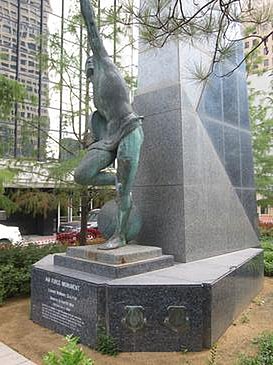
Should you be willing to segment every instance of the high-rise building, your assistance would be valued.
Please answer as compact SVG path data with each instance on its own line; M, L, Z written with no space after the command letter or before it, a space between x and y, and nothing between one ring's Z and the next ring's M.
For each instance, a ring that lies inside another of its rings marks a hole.
M272 81L273 59L273 33L272 35L273 27L270 22L255 26L257 30L253 32L254 36L245 40L244 43L245 55L252 51L261 41L260 37L264 37L267 40L259 46L255 51L254 57L249 57L248 61L249 65L248 78L249 93L254 89L257 93L253 102L255 106L266 105L266 96L272 92ZM273 216L273 206L260 206L259 203L257 208L260 221L264 223L272 222ZM272 108L268 107L266 116L272 118ZM259 194L257 194L258 201L263 197ZM269 3L273 6L273 2ZM256 34L259 37L255 37Z
M250 69L250 73L255 73L268 71L273 69L273 33L267 38L266 42L261 45L255 52L255 56L253 60L253 64ZM257 25L256 33L258 37L255 37L255 31L254 36L249 38L244 41L245 54L247 54L253 50L261 41L259 37L264 37L268 35L273 29L272 25L269 22L261 25Z
M0 5L0 74L4 75L11 79L17 80L24 84L31 97L22 105L14 105L13 115L9 121L0 121L0 136L2 140L0 152L5 157L35 157L42 158L44 154L46 141L46 132L49 127L48 113L47 109L48 87L48 72L42 68L42 55L46 53L47 47L45 35L48 33L47 24L50 7L49 0L1 0Z

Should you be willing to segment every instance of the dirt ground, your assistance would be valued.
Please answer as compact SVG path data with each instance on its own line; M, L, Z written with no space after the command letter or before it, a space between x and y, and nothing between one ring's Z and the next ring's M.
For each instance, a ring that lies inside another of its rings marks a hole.
M63 337L33 323L29 319L30 302L29 299L9 300L4 306L0 307L0 340L4 343L39 365L42 365L42 357L49 351L56 351L59 347L64 345L65 342ZM273 278L265 278L264 287L259 296L255 298L246 310L233 324L226 332L218 342L217 347L217 365L235 365L237 357L241 353L254 353L256 348L252 341L256 337L264 331L268 330L273 331ZM104 356L83 346L84 351L95 361L95 365L202 365L206 365L210 355L209 351L204 351L197 353L122 353L115 357Z

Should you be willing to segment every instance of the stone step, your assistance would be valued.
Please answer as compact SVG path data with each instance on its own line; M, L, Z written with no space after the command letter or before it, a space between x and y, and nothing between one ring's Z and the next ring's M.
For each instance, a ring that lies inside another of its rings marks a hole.
M99 249L101 245L94 245L75 247L69 247L67 251L67 256L85 259L113 265L126 264L145 260L149 259L153 259L162 256L162 249L158 247L150 246L145 246L134 244L127 244L126 246L115 249L109 250L101 250Z
M132 262L120 264L112 264L84 259L77 257L70 256L65 254L54 254L54 265L65 267L70 269L114 279L115 278L122 278L139 274L153 271L166 268L174 265L174 260L173 256L169 255L163 255L153 258L142 260L136 262Z

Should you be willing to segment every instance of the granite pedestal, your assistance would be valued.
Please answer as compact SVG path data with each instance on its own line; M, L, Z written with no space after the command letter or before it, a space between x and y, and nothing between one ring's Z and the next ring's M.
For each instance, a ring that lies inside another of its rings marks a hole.
M263 276L263 257L261 249L248 249L190 263L177 263L166 268L121 278L112 278L106 270L104 276L77 269L73 264L69 267L70 261L65 265L59 263L60 255L50 255L34 265L32 272L31 318L36 323L62 334L79 336L82 343L92 347L96 346L100 328L104 328L116 341L121 351L179 351L183 348L192 351L198 351L211 346L224 332L234 319L260 290ZM73 256L67 256L68 260L73 259L87 261L78 257L82 252L71 249ZM119 262L120 255L116 255L115 261ZM110 259L104 257L105 262ZM149 262L151 258L143 260Z
M162 249L157 247L152 247L130 244L118 249L107 251L99 250L99 245L80 247L69 247L66 254L58 254L54 256L54 264L72 269L105 277L118 278L135 275L146 272L162 269L174 265L174 260L172 255L162 255Z
M70 248L66 255L49 256L34 265L32 273L32 299L31 316L34 321L59 333L79 336L83 344L95 347L101 326L116 340L121 351L179 351L183 349L198 351L211 346L224 332L235 318L261 289L263 277L263 256L256 233L256 207L245 70L242 64L229 78L212 76L203 83L193 81L194 65L201 65L210 70L213 52L204 45L170 40L163 48L157 49L144 46L139 57L138 93L134 104L139 115L143 115L144 142L138 171L133 190L133 198L143 224L136 239L138 244L146 246L157 246L155 250L143 248L140 257L137 252L106 253L93 249ZM218 76L229 71L237 65L243 56L243 50L238 46L232 59L216 66Z

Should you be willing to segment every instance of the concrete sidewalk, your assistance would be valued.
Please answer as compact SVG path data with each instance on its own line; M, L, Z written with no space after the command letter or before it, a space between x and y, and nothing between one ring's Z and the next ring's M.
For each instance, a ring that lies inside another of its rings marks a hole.
M27 359L6 345L1 342L0 343L0 364L3 365L36 365L36 364Z
M55 234L51 236L47 236L29 235L23 235L24 244L33 243L38 245L42 245L46 244L55 243L56 241L56 234Z

